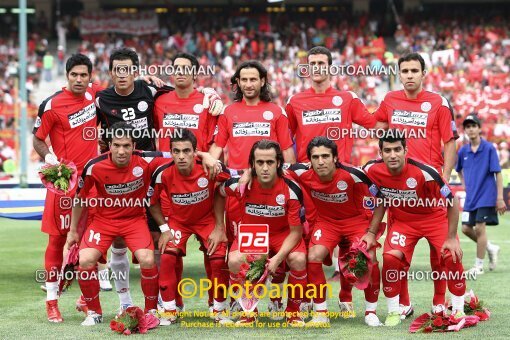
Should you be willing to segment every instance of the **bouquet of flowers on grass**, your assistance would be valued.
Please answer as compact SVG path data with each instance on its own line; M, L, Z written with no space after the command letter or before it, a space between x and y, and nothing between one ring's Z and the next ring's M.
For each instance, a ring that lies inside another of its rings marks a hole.
M136 333L145 334L150 329L157 327L159 324L159 320L154 315L150 314L144 314L143 310L136 306L130 306L120 314L115 317L110 323L111 330L117 333L127 335L131 335L132 333Z
M259 300L256 296L261 296L263 289L261 286L265 281L268 276L267 264L268 262L267 255L247 255L246 260L241 266L239 274L239 277L249 281L253 286L248 290L244 290L244 286L242 289L242 294L240 300L240 304L245 312L253 312L258 304ZM255 290L258 292L255 294Z
M423 333L442 332L459 331L460 329L475 326L479 322L479 318L476 316L466 316L458 319L453 316L455 315L448 315L445 313L435 314L425 313L414 320L410 326L409 331L412 333L416 333L420 332Z
M75 186L77 178L77 169L74 163L70 162L63 161L56 165L43 165L39 171L39 175L44 186L49 190L59 195L65 195L72 190Z
M484 306L483 301L478 298L471 289L470 292L465 296L469 297L469 301L465 301L464 306L464 311L466 315L474 315L479 317L480 321L485 321L489 319L491 314L490 310ZM451 303L448 303L448 309L452 309Z
M366 248L366 244L363 242L355 241L351 246L348 252L343 255L340 259L340 270L349 283L353 284L357 288L362 290L369 286L372 267L372 262Z

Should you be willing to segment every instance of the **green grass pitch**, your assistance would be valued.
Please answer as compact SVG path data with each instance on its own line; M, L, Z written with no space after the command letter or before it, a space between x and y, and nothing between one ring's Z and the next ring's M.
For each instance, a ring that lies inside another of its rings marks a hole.
M80 292L77 282L60 299L60 308L65 321L61 324L51 324L47 322L45 311L45 296L35 279L35 271L42 269L47 236L39 231L41 221L18 221L0 218L0 257L2 261L0 268L0 338L61 339L117 338L122 337L109 330L109 322L114 316L118 307L118 299L115 292L101 292L101 298L104 314L104 323L95 327L80 327L84 315L75 311L74 304ZM175 339L194 338L329 338L339 339L422 338L464 338L483 339L510 338L510 327L505 326L510 318L509 298L510 262L507 256L510 252L510 217L506 214L498 227L487 227L489 239L501 246L498 266L494 272L489 272L486 265L486 274L468 282L468 288L473 289L493 313L491 319L471 329L465 329L458 333L415 335L408 333L410 319L393 328L370 328L364 324L363 317L364 299L362 291L354 290L354 301L357 315L355 319L332 319L331 328L323 329L285 329L263 328L243 329L221 328L186 328L179 324L149 331L146 338L171 337ZM411 299L415 307L415 317L430 310L433 287L432 281L413 281L409 283ZM185 259L184 276L198 280L205 276L202 261L197 242L190 239L188 246L188 255ZM421 240L415 252L411 270L430 270L427 241ZM475 244L461 234L461 243L464 253L464 266L469 269L475 261ZM131 284L132 294L135 304L143 306L143 297L141 293L139 271L131 268ZM206 311L206 299L193 298L185 300L186 311ZM338 311L337 298L339 283L333 283L333 297L328 300L331 311ZM386 314L386 300L381 292L379 302L378 315L383 322ZM259 309L265 312L267 301L260 301ZM209 318L193 318L187 321L198 321L209 322ZM326 268L327 278L332 274L332 268ZM261 322L270 322L261 318Z

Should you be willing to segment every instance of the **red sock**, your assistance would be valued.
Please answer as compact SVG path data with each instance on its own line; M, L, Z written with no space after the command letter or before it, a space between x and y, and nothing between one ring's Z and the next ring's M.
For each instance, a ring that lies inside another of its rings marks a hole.
M448 278L458 278L456 279L448 280L448 288L450 292L454 295L459 296L464 296L466 289L465 279L463 275L464 269L462 264L458 258L456 263L454 263L451 254L448 253L444 259L444 262Z
M434 305L443 304L443 306L446 302L446 292L447 280L433 280L434 288L434 292L433 303ZM432 272L440 273L444 271L440 261L440 257L436 254L435 249L431 246L430 260Z
M308 277L309 283L315 287L315 292L317 292L317 296L314 296L313 301L315 303L322 303L326 300L327 294L326 280L324 272L322 266L322 262L308 262L307 267Z
M213 283L213 288L208 291L213 294L213 299L218 302L222 302L226 300L228 280L225 280L226 276L222 274L222 271L225 267L225 262L224 258L213 258L209 260L211 271L211 280ZM215 282L217 282L218 286L215 286Z
M373 265L370 280L370 282L368 286L364 291L365 295L365 300L370 303L374 303L378 301L378 297L380 289L380 273L378 265L380 263L376 262Z
M141 268L141 286L145 299L145 313L152 309L157 309L158 291L159 291L158 280L158 270L156 265L152 268L148 269Z
M207 278L209 280L212 282L214 282L212 278L212 270L210 261L209 257L204 250L203 256L204 260L204 264L206 272ZM213 289L210 289L208 292L208 305L211 305L213 302L214 297L214 293Z
M168 254L161 254L160 266L159 285L161 296L163 301L168 302L175 300L176 296L177 285L176 274L176 267L177 257L174 253Z
M178 306L182 306L184 305L182 297L179 293L178 290L178 285L182 278L183 270L183 257L181 256L176 256L175 270L176 276L175 295L176 305Z
M49 239L45 253L45 262L46 278L46 282L58 282L58 274L61 269L63 261L63 252L64 246L66 242L66 236L58 235L49 235Z
M93 267L89 269L85 269L78 267L79 275L78 280L82 294L89 310L94 311L99 314L102 314L101 303L100 305L99 295L100 289L99 282L97 274L97 268Z
M287 303L286 312L295 312L299 311L300 304L304 295L306 284L307 286L307 269L303 270L298 270L300 271L292 270L290 271L288 281L289 286L287 287L288 299ZM302 289L299 288L301 285ZM290 287L294 286L294 288Z
M340 285L339 300L342 302L352 302L352 291L353 285L348 282L345 278L341 270L340 273Z
M384 253L383 256L383 263L382 278L384 295L388 298L396 297L400 293L401 289L401 285L400 274L402 270L402 261L393 255Z

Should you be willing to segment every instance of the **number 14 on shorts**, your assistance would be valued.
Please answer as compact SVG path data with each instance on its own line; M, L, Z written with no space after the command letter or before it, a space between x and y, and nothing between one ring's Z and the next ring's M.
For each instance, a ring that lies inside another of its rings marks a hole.
M240 224L238 228L238 236L239 252L246 254L269 254L269 224Z

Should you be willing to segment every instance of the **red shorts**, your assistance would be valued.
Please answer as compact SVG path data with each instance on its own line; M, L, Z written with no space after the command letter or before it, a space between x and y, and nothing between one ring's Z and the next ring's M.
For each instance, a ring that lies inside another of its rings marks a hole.
M402 221L394 220L392 222L388 227L388 231L385 240L383 253L386 253L392 250L400 250L404 255L404 260L406 267L410 266L415 246L421 238L426 238L430 246L431 252L435 252L439 256L443 245L447 238L448 232L448 223L447 219L441 219L440 221L436 220L436 224L428 220L427 224L423 224L418 228L410 226Z
M310 239L309 248L310 248L316 245L321 245L327 248L331 257L335 247L340 243L349 245L357 240L362 238L369 226L369 221L356 218L355 219L343 220L336 224L322 220L317 220L314 226L313 230L310 234Z
M76 186L75 189L68 193L68 195L58 195L47 189L47 191L42 219L41 231L50 235L66 235L70 229L71 223L71 217L73 198L76 192ZM86 227L91 224L96 208L87 208L87 213L83 211L82 215L88 219L84 222ZM95 196L96 189L94 187L91 191L91 197Z
M148 229L146 217L142 216L134 219L124 220L114 220L106 221L96 218L86 230L83 235L80 245L80 249L91 248L99 250L104 255L100 261L102 263L106 263L106 254L114 239L119 236L124 239L127 246L133 254L140 249L147 249L154 250L154 247L151 235Z
M269 254L276 254L280 249L286 237L290 234L290 230L288 231L282 232L274 234L269 234ZM292 249L290 253L295 252L301 252L306 254L306 246L304 240L301 238L294 248ZM230 252L238 250L238 237L233 242L232 246L230 248Z
M173 241L168 242L165 252L169 251L169 249L178 249L182 252L182 256L186 256L186 245L189 238L193 234L197 235L198 239L201 244L201 248L205 249L205 252L208 248L208 240L209 236L216 226L214 222L207 224L189 226L180 224L172 221L169 226L174 237ZM226 254L227 244L222 242L217 248L214 254L209 257L225 257Z

